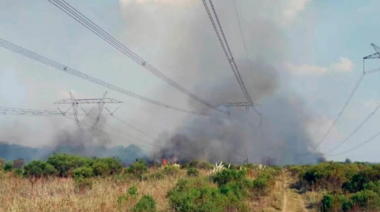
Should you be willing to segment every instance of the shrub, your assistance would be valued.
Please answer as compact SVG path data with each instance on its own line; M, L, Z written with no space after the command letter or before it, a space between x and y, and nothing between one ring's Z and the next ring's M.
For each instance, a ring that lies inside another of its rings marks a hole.
M108 166L105 162L99 161L95 161L92 167L95 175L98 176L106 176L110 175L110 171L111 172Z
M240 192L240 185L232 183L228 184L224 186L220 189L211 186L207 179L208 178L188 178L184 179L180 179L176 185L176 187L169 191L168 195L171 207L174 211L193 212L206 212L211 211L215 212L230 211L246 211L247 208L243 201L236 201L240 198L236 194Z
M161 172L163 171L159 171L155 172L148 176L148 179L155 180L160 180L165 179L165 175Z
M92 166L94 160L92 158L88 158L80 156L77 156L65 154L54 154L48 157L47 163L51 164L57 170L60 177L68 177L71 171L79 167L88 167Z
M132 164L128 169L127 172L132 174L140 179L142 179L142 175L148 171L148 167L147 167L146 163L140 160L138 160Z
M4 166L4 171L5 171L9 172L13 170L13 164L11 162L7 162Z
M351 199L354 205L360 207L361 209L372 210L380 210L380 198L378 194L377 194L373 191L368 190L365 190L358 192L351 196Z
M128 194L133 197L137 197L138 195L138 191L136 186L134 185L128 189Z
M167 165L165 166L164 166L163 170L162 170L165 175L173 176L178 174L180 169L179 168L178 166L172 165Z
M75 178L75 187L80 191L81 191L83 194L86 189L92 189L93 185L93 182L91 178L87 178L79 177L80 178Z
M117 200L117 203L119 204L123 204L128 201L126 200L128 199L126 195L124 194L120 196L119 196Z
M95 175L100 176L107 176L111 175L118 174L122 171L123 167L120 161L114 158L100 158L95 160L92 167L93 167Z
M27 164L24 168L24 175L28 177L32 185L32 189L33 191L34 183L36 182L42 177L47 177L53 175L55 175L57 172L51 165L41 161L32 161L31 163Z
M194 168L188 168L187 172L187 176L191 176L196 177L200 174L199 173L198 169Z
M227 184L228 182L237 181L241 181L244 177L244 172L240 171L233 170L227 169L225 169L220 172L217 173L213 178L214 183L217 183L219 187L220 187Z
M152 196L148 195L144 195L140 200L132 209L133 212L155 212L156 210L156 204Z
M367 168L354 175L349 181L343 184L342 188L345 190L351 192L349 193L354 193L360 191L364 189L365 184L372 182L380 180L380 171L379 167L375 166L370 166L372 167L367 167Z
M85 178L89 178L93 176L94 174L93 169L89 167L78 167L80 168L76 168L73 172L73 175L74 179Z
M24 173L25 172L21 169L19 168L17 168L13 170L14 175L17 177L22 177Z
M321 202L321 211L324 212L329 212L333 210L334 201L334 197L331 195L326 195L324 196L323 197L323 198Z

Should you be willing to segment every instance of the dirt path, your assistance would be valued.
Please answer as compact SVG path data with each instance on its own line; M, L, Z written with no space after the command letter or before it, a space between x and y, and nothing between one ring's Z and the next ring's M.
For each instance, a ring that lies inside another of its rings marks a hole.
M287 210L287 203L288 205L287 200L287 185L288 187L287 182L287 177L285 173L284 176L284 182L283 186L284 192L283 202L283 206L282 208L283 208L282 212L286 212Z
M298 194L296 189L290 187L296 181L287 173L285 173L284 184L284 191L285 189L283 203L283 208L282 212L308 212L308 211L305 206L304 202L301 196Z

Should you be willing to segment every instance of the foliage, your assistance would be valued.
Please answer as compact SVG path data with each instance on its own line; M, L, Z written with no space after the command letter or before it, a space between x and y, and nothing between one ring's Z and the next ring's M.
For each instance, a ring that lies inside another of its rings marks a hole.
M187 176L197 177L199 174L199 173L198 169L190 167L191 168L188 168L187 172Z
M243 171L239 171L227 169L225 169L220 172L217 173L213 178L214 183L217 183L218 187L220 187L227 184L228 182L237 181L241 181L244 177L244 173Z
M158 171L153 173L148 176L148 179L153 180L161 180L165 179L165 175L161 172L163 171Z
M124 195L119 196L117 200L117 203L119 204L123 204L128 201L126 200L128 199L126 194L122 194Z
M92 168L90 167L80 167L78 168L77 168L73 171L73 175L74 179L85 178L89 178L95 175L94 174L94 173Z
M167 165L162 168L162 172L166 175L173 176L178 174L180 170L179 166L180 167L181 166L171 165Z
M156 210L156 204L152 196L148 195L144 195L137 204L133 207L132 211L135 212L155 212Z
M176 211L190 212L201 212L216 211L214 212L223 211L227 211L227 209L241 211L246 211L247 209L246 205L241 201L237 201L240 199L238 194L241 190L241 185L233 183L223 185L220 189L214 187L208 183L207 178L188 178L179 180L175 188L169 191L168 195L172 209Z
M375 210L379 211L380 209L380 196L376 193L374 191L368 190L364 190L359 192L358 192L351 196L351 199L353 203L353 205L355 205L361 208L361 209L370 210Z
M29 177L38 178L44 177L53 176L57 174L57 171L52 165L45 162L39 161L32 161L31 163L27 164L24 168L24 174Z
M120 161L114 158L100 158L95 160L92 166L94 170L95 175L98 176L107 176L111 175L118 174L122 171L123 167Z
M13 166L12 162L7 162L4 166L4 171L5 171L9 172L13 170Z
M128 169L127 172L132 174L140 179L142 179L142 175L148 171L148 167L147 167L146 163L140 160L138 160L132 164Z
M347 182L342 185L343 189L350 192L350 193L354 193L363 190L366 183L373 182L380 180L380 167L378 166L369 166L362 170L356 174Z
M93 182L91 178L87 178L79 177L80 178L75 178L75 184L76 188L80 190L82 193L87 189L92 189L93 185Z
M127 193L131 196L133 197L137 197L138 195L138 191L136 186L134 184L133 186L129 188Z
M22 177L24 173L25 172L21 169L19 168L17 168L13 170L14 175L17 177Z
M57 171L52 165L45 162L39 161L32 161L31 163L27 164L24 168L24 175L29 178L29 179L33 186L35 182L39 180L42 177L54 176L55 175L58 173Z
M71 155L65 154L54 154L48 157L47 163L48 163L54 166L54 167L58 172L60 177L68 177L70 174L70 172L79 167L88 167L92 166L93 162L93 159L80 156Z

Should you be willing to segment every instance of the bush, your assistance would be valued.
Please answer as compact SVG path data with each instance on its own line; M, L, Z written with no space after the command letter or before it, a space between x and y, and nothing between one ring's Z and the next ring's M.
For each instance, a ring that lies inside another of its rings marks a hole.
M377 194L373 191L368 190L365 190L358 192L351 196L351 201L353 202L354 206L357 206L361 208L361 209L370 210L380 210L380 198L378 194Z
M217 173L213 178L214 183L218 183L218 187L220 187L227 184L229 182L237 181L241 181L244 177L244 172L240 171L233 170L227 169L225 169L220 172Z
M365 184L372 182L370 181L374 182L380 180L380 168L377 166L370 166L356 174L347 182L343 184L342 188L345 190L351 192L349 193L354 193L360 191L364 189Z
M95 175L98 176L106 176L110 175L110 171L111 172L107 164L101 161L98 161L94 162L94 163L92 167Z
M16 177L20 177L21 178L23 176L24 172L22 169L17 168L13 170L13 172Z
M80 191L81 191L83 194L86 189L92 189L93 185L93 182L91 178L87 178L79 177L80 178L75 178L75 187Z
M131 187L128 189L128 194L133 197L137 197L138 195L138 191L136 186L135 185Z
M333 210L334 201L334 197L331 195L326 195L324 196L323 197L323 198L321 202L321 211L324 212L329 212Z
M167 165L162 169L164 170L162 170L165 175L173 176L178 174L180 169L179 168L179 167L172 165Z
M91 167L94 161L92 158L88 158L80 156L77 156L65 154L54 154L48 157L47 163L51 164L58 172L59 176L62 177L68 177L70 174L70 172L79 167Z
M11 162L7 162L4 166L4 171L5 171L9 172L13 170L13 164Z
M76 168L73 172L73 175L74 179L85 178L89 178L95 175L94 174L94 173L92 168L88 167L78 167L80 168Z
M242 193L240 188L243 188L237 183L230 183L224 186L220 189L213 187L206 178L187 178L185 179L180 179L176 185L176 187L169 191L168 195L171 207L174 211L189 212L203 212L214 211L218 212L227 211L246 211L247 208L243 201L239 201L239 192Z
M198 169L194 168L188 168L187 172L187 176L197 177L199 174L199 173Z
M121 173L123 167L120 161L114 158L101 158L95 160L92 167L93 167L95 175L100 176L107 176Z
M148 195L144 195L140 200L132 209L133 212L155 212L156 210L156 204L152 196Z
M142 179L142 175L148 171L148 167L147 167L146 163L140 160L138 160L132 164L128 169L127 172L132 174L140 179Z
M122 204L126 203L128 198L127 197L124 193L123 195L119 196L117 202L118 204Z
M162 171L158 171L156 172L155 172L148 176L148 179L153 180L160 180L165 179L165 176Z
M32 185L32 189L33 189L34 183L38 181L41 177L46 177L50 176L55 175L58 173L56 169L51 165L47 163L40 161L32 161L31 163L27 164L24 168L24 175L28 177Z

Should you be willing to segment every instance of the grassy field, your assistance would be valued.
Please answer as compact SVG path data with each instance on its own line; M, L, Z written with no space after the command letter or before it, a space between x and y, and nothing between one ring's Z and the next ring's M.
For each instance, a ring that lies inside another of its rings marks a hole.
M207 188L218 191L218 184L212 181L209 175L210 169L196 169L200 172L197 177L191 177L187 176L187 169L182 169L178 168L174 173L171 172L167 173L161 168L151 168L145 172L142 178L136 178L129 174L124 174L128 168L118 175L113 175L104 177L100 176L91 177L92 186L85 189L79 189L73 176L63 177L54 176L42 177L34 183L33 190L31 180L24 175L17 174L15 171L0 171L0 211L7 211L11 212L22 211L100 211L108 212L113 211L139 211L134 208L141 198L146 195L150 195L155 201L155 210L139 210L142 211L176 211L172 204L168 194L170 190L174 189L179 181L184 180L192 181L203 180L206 184ZM248 192L245 196L238 200L238 204L243 205L241 211L282 211L284 189L283 174L281 173L274 177L273 185L267 188L259 196L252 192ZM259 173L255 171L251 171L245 174L244 180L251 182L258 178ZM128 190L135 186L137 189L138 195L129 195ZM220 211L239 211L241 210L228 206ZM195 200L198 201L205 201L205 205L209 204L207 198ZM206 209L196 211L208 211ZM235 171L232 173L237 173L240 171Z

